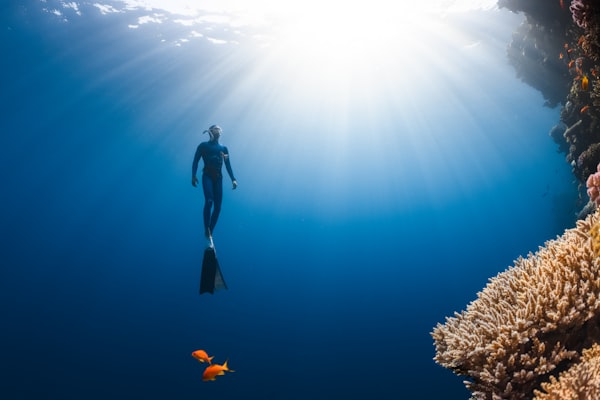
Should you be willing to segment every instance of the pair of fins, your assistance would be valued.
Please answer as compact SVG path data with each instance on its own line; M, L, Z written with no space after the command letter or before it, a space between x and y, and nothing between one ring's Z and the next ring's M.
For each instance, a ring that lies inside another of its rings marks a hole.
M211 245L206 248L204 252L200 281L200 287L199 294L208 293L214 294L215 290L223 289L227 289L227 286L222 275L216 255L215 249L211 238Z

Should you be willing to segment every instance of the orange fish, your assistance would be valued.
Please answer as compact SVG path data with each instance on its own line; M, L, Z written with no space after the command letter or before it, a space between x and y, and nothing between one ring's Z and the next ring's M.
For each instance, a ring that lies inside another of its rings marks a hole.
M565 10L565 7L564 0L559 0L559 2L561 9Z
M587 76L584 75L581 81L581 85L583 90L587 91L589 87L589 81L587 77Z
M589 110L590 106L589 105L585 105L587 106L582 107L580 111L581 114L582 112L582 114Z
M576 61L572 60L568 63L568 67L569 69L572 68L575 62Z
M561 61L564 57L563 53L561 52L559 55L559 59L561 59Z
M206 362L210 364L212 364L212 360L215 356L209 357L206 351L202 350L197 350L190 354L200 362Z
M212 364L207 367L203 373L202 380L205 381L212 381L216 380L216 376L225 375L225 372L236 372L228 368L227 361L222 365L216 364Z

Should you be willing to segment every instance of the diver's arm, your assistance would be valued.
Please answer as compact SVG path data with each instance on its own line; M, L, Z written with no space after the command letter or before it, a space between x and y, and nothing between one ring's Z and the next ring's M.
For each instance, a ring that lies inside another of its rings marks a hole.
M233 174L232 168L230 163L228 150L225 146L224 148L223 155L225 165L229 176L232 181L233 187L233 189L236 189L238 184Z
M196 175L197 174L198 164L201 157L201 145L199 145L196 150L193 161L192 168L192 184L195 188L198 182L198 179Z

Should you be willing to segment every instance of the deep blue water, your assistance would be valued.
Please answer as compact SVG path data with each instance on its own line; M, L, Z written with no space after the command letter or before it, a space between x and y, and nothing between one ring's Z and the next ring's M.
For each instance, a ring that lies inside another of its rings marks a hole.
M2 231L0 282L1 328L0 396L7 399L190 399L194 398L333 399L469 398L461 379L433 362L434 348L430 333L435 325L466 306L491 277L573 224L577 195L568 166L547 133L558 118L558 110L545 108L540 95L517 80L505 59L504 48L512 27L489 28L482 37L498 61L460 64L459 78L427 73L422 93L401 95L367 114L365 99L351 99L343 130L335 119L298 101L283 78L263 76L251 85L244 81L260 58L242 45L233 49L200 41L180 47L162 45L154 28L130 30L126 15L106 16L89 11L66 22L45 11L37 0L9 6L1 18L0 164L2 173L0 224ZM215 122L221 125L240 187L232 192L226 176L223 210L215 234L218 255L229 290L198 296L202 251L201 192L190 185L191 160L202 131ZM189 354L200 347L237 371L212 382L201 382L202 367ZM461 62L465 56L458 54L448 62Z

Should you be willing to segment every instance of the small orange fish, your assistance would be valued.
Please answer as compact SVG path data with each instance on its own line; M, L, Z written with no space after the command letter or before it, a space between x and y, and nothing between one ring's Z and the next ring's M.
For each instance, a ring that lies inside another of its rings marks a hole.
M582 114L589 110L590 106L589 105L585 105L587 106L582 107L580 111L581 114L582 112Z
M585 36L583 35L582 34L578 40L578 45L581 46L585 40Z
M209 357L206 351L202 350L197 350L190 354L200 362L206 362L210 364L212 364L212 360L215 356Z
M561 52L559 55L559 59L561 59L561 61L564 57L563 53Z
M565 7L564 0L559 0L559 2L561 9L565 10Z
M571 69L574 65L575 61L573 60L571 60L568 64L568 68Z
M212 364L207 367L203 373L202 380L205 381L212 381L216 380L216 376L225 375L225 372L236 372L228 368L227 361L222 365L216 364Z
M581 81L581 86L584 91L587 91L589 87L589 82L588 77L584 75Z

